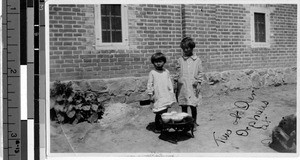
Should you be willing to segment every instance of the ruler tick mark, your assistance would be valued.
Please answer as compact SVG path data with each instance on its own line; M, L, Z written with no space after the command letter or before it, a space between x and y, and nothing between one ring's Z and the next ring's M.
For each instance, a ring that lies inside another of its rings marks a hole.
M18 46L18 44L6 44L9 46Z

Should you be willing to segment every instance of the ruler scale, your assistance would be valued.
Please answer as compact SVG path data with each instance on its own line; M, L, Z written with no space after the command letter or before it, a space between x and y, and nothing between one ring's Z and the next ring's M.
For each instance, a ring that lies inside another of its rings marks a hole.
M27 112L27 152L28 160L34 160L34 88L34 57L34 11L33 0L27 0L27 76L28 80L27 81L27 85L29 89L27 91L27 103L28 107Z
M3 140L4 144L3 150L4 160L21 160L21 140L20 99L20 1L16 0L3 0L2 3L3 9L3 13L2 15L3 19L2 23L3 29L3 89Z
M39 114L39 0L34 0L33 4L34 8L34 141L34 157L36 160L40 159L40 146L39 141L40 143L40 139L39 132L40 134L39 119L40 115Z
M2 32L3 42L2 66L3 87L2 89L3 95L3 152L4 160L34 160L45 159L46 155L46 143L45 139L46 119L45 101L46 87L44 84L46 82L45 75L46 70L44 65L40 66L40 64L45 64L45 23L44 16L45 12L44 8L45 0L2 0Z
M28 141L27 128L28 128L27 123L27 117L28 119L27 112L27 107L28 109L27 102L27 24L26 26L27 20L27 15L26 0L21 0L20 3L20 26L22 26L20 29L20 50L21 54L20 54L21 74L21 89L20 87L21 95L21 138L22 142L21 149L21 160L28 160L28 157L27 152L28 154L27 145Z

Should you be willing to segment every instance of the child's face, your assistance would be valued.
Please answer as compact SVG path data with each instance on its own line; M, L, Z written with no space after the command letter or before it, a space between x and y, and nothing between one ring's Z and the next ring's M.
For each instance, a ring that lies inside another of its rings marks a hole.
M193 49L188 47L184 47L186 48L182 48L183 52L184 52L184 56L188 56L188 57L193 55Z
M165 63L163 62L165 61L160 60L159 61L155 61L154 64L155 68L158 70L162 70Z

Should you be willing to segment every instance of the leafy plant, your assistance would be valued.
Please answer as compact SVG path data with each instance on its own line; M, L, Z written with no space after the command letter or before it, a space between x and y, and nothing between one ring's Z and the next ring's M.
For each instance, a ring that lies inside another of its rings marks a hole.
M89 90L85 91L74 91L72 87L72 82L65 83L59 82L61 81L56 81L53 85L53 87L50 92L52 93L50 95L53 102L51 108L51 119L60 123L71 123L75 124L83 121L87 121L91 123L97 122L98 119L101 119L104 112L103 102L104 102L100 95L97 92Z

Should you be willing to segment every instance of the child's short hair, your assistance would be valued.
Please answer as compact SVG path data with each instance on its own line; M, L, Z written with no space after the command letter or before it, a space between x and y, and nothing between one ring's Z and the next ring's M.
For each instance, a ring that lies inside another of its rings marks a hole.
M157 61L161 61L160 60L164 62L165 64L166 62L166 58L164 54L160 52L158 52L156 53L151 56L151 62L153 63Z
M195 48L195 44L192 38L188 37L186 37L182 39L180 46L182 49L187 48L191 48L191 49Z

